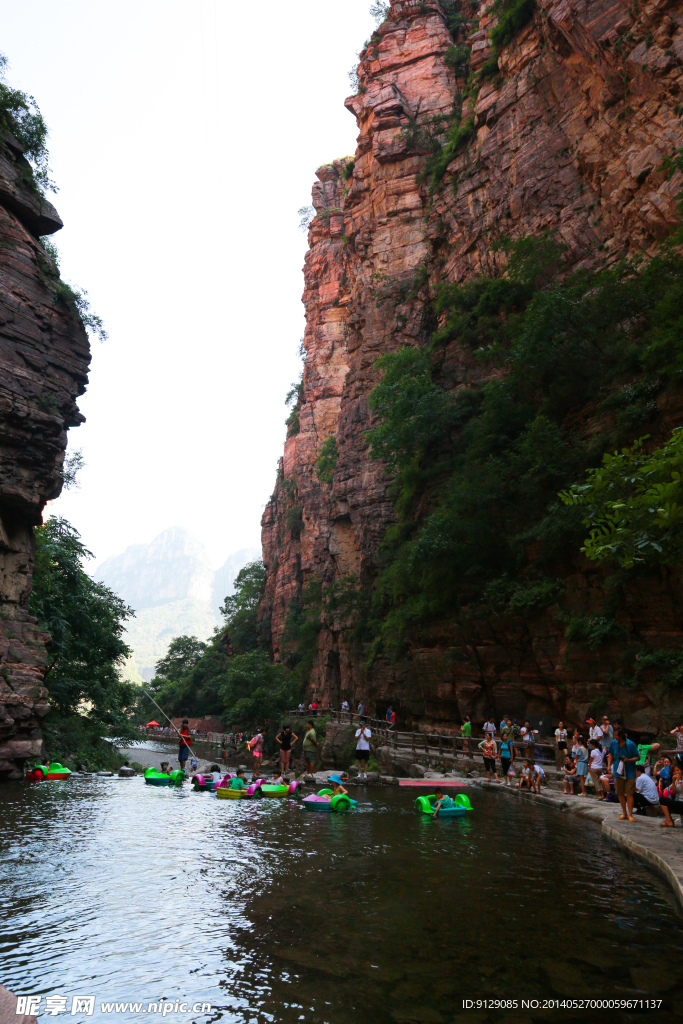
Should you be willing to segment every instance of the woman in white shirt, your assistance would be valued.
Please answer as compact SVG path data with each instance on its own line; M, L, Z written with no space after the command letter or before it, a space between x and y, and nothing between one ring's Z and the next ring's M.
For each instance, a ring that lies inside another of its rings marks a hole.
M567 753L567 731L564 727L562 721L560 721L555 731L556 751L558 764L562 764L563 760Z
M589 758L589 772L599 799L604 800L605 796L600 778L603 773L604 759L601 742L596 739L591 739L589 745L590 749Z
M361 717L358 728L355 733L356 741L356 757L358 764L358 777L361 778L361 768L364 761L364 772L363 777L367 779L367 770L370 751L370 744L371 730L365 723L364 719Z

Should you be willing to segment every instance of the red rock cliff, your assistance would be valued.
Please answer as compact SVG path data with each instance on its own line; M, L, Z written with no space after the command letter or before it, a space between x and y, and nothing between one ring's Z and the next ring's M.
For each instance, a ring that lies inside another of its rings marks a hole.
M20 146L11 138L0 141L0 778L19 777L24 760L42 752L40 720L47 710L47 690L42 686L48 636L39 631L28 610L33 564L33 527L40 523L44 504L60 493L67 429L83 421L75 400L85 389L90 355L88 337L78 317L55 296L57 278L38 238L56 231L62 226L55 209L26 182L30 175Z
M474 117L474 136L448 167L445 184L432 198L418 179L426 158L409 145L409 123L452 111L457 80L443 58L453 42L437 0L393 0L389 15L360 57L359 93L345 102L359 124L358 144L350 176L348 159L319 168L312 195L315 209L305 264L306 350L298 432L287 439L276 487L262 522L273 652L279 658L286 611L311 578L326 584L351 576L364 585L375 573L377 547L394 514L384 469L369 459L364 433L371 424L367 397L379 378L373 364L382 353L426 340L431 329L425 301L412 285L423 266L432 281L462 281L497 269L491 243L502 234L515 238L551 228L566 243L572 264L599 266L627 253L652 249L676 223L680 175L668 182L660 169L663 158L682 146L681 89L683 82L683 4L660 0L636 8L618 0L538 0L533 18L499 54L500 87L484 79L473 106L466 101L461 118ZM563 627L548 613L536 617L447 624L401 665L376 662L369 674L346 639L343 620L328 622L319 635L309 691L325 699L392 700L406 720L460 721L464 712L557 715L579 721L596 699L634 725L655 731L679 707L670 696L657 704L644 692L616 692L609 682L617 650L567 652ZM665 574L652 580L648 592L627 594L624 615L662 648L682 641L679 590ZM568 603L574 610L599 607L602 585L596 573L580 561L566 567ZM473 20L467 40L474 71L490 57L491 3L462 8ZM331 487L318 481L314 467L322 443L334 436L338 460ZM481 372L455 341L445 353L460 382L469 382ZM380 300L383 286L404 284L406 300L391 308ZM683 422L680 408L661 410L668 429Z

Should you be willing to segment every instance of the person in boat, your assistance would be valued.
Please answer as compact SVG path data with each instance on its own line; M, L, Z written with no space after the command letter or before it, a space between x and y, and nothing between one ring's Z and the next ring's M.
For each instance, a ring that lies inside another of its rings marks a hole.
M236 790L241 790L245 788L244 774L244 770L242 768L238 768L235 777L231 780L230 784L230 788Z
M163 774L170 774L169 767L169 763L165 761L160 763L160 772Z
M283 773L276 770L273 779L271 780L271 784L276 785L284 785L284 778Z
M328 778L328 782L332 784L333 788L333 794L325 796L325 799L330 800L335 796L344 795L348 795L348 792L343 785L341 777L335 773Z
M220 768L217 764L212 764L208 770L208 771L203 773L205 780L213 779L214 784L220 781L221 777Z
M189 755L192 742L192 736L189 729L188 719L183 719L181 729L179 733L179 746L178 759L181 770L185 770L187 760Z
M435 801L433 813L436 817L441 809L447 809L453 807L453 802L450 796L446 795L442 789L436 788L434 795Z
M280 765L282 773L287 772L290 760L292 744L296 743L298 738L293 732L289 724L285 724L280 732L276 737L276 741L280 746Z

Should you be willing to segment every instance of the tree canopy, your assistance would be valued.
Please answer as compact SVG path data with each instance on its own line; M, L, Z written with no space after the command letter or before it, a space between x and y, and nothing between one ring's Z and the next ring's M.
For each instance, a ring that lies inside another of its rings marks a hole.
M134 685L121 680L118 669L131 652L123 637L126 620L134 613L112 590L91 578L83 567L85 560L93 556L82 544L79 533L63 518L52 517L35 531L36 552L30 608L41 626L51 635L45 683L49 690L51 704L62 716L86 711L90 719L107 726L126 728L128 711L133 705L137 691Z

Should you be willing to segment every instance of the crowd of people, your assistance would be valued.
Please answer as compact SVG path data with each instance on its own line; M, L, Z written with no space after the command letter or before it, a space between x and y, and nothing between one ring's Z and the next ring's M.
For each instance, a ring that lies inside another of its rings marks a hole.
M662 827L674 827L673 815L679 815L683 824L683 724L670 731L676 742L676 750L673 757L663 754L659 743L637 743L627 735L625 727L611 723L606 715L600 723L588 718L586 736L579 730L574 730L570 750L568 732L560 721L554 735L558 754L563 759L564 793L573 793L578 782L580 796L587 796L586 783L589 776L599 800L618 800L622 809L621 819L634 821L634 812L663 817Z
M683 825L683 724L671 730L677 748L672 756L664 755L658 742L634 742L620 723L613 724L606 715L600 722L588 717L585 730L574 729L571 738L563 722L559 722L554 732L556 757L563 776L564 793L587 797L586 785L590 778L598 800L619 801L622 820L635 821L634 813L663 817L661 827L674 827L673 816L679 815ZM520 727L508 715L497 725L491 716L483 725L484 738L478 743L488 780L539 793L546 774L544 767L536 761L535 752L538 732L532 728L528 720ZM465 753L472 757L472 725L470 717L466 716L461 728Z

